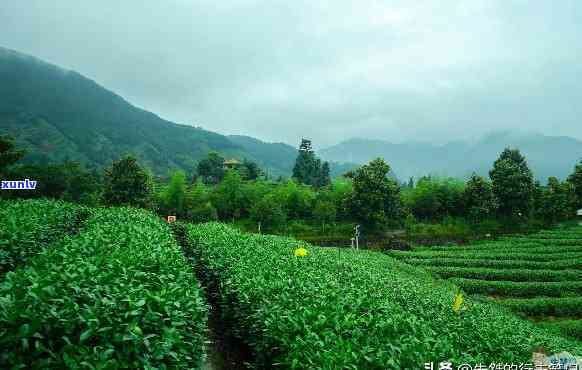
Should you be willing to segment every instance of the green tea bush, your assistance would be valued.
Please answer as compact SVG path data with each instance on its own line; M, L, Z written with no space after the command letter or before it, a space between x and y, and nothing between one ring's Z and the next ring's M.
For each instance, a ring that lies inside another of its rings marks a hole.
M538 325L544 328L555 330L567 336L573 337L579 340L582 340L582 320L558 320L556 321L546 321L538 323Z
M8 273L0 289L0 368L91 368L102 369L139 368L194 368L198 366L203 355L203 340L205 335L206 307L189 263L182 254L169 229L160 219L145 211L130 209L102 209L88 219L82 232L74 237L65 237L29 261L27 267Z
M452 246L434 247L429 250L434 251L447 251L451 253L461 253L466 251L499 253L503 252L516 253L539 254L552 254L576 252L582 252L582 245L555 245L555 246L536 244L503 244L499 243L495 245L488 245L484 244L472 246L460 247ZM427 250L425 249L417 249L418 250Z
M500 280L520 282L553 282L582 280L582 271L570 270L563 270L559 271L553 270L531 269L505 269L487 268L467 267L427 266L426 269L444 278L457 277L469 279L492 280Z
M65 235L75 233L84 219L88 216L88 209L80 206L60 201L41 200L26 200L4 201L0 205L0 277L19 266L25 265L28 259L39 253L46 247Z
M467 250L443 251L414 251L410 252L406 251L390 251L388 255L398 258L404 257L413 258L426 258L430 259L435 258L452 258L475 259L521 260L546 262L553 259L582 259L582 251L578 252L556 252L541 254L534 254L525 252L493 251L472 250L466 249Z
M578 259L563 259L547 261L540 261L493 259L475 259L453 258L424 258L420 259L416 258L409 258L405 255L398 255L399 259L412 265L429 266L469 267L487 267L501 269L534 269L553 270L576 269L582 268L582 258Z
M582 313L582 297L571 297L569 298L533 298L519 299L517 298L498 300L498 303L515 311L531 316L547 316L570 317L579 317Z
M457 278L453 278L449 280L460 287L466 292L472 294L485 294L516 297L536 297L540 296L553 297L562 297L582 295L582 281L535 282L494 281L484 280L480 280Z
M553 239L543 239L529 238L527 239L520 239L520 242L513 242L518 245L523 244L533 243L537 243L542 245L553 246L582 246L582 239L561 239L557 238Z
M289 238L244 234L219 223L187 226L188 242L184 247L196 257L200 278L218 301L223 321L230 323L235 335L255 352L256 366L267 368L372 369L412 369L421 367L424 362L450 360L454 362L528 362L535 347L541 346L554 351L567 350L574 353L582 353L580 344L550 335L545 331L497 306L467 299L458 314L451 308L458 289L446 281L433 279L429 273L374 252L312 247ZM300 246L307 248L308 256L295 258L294 250Z

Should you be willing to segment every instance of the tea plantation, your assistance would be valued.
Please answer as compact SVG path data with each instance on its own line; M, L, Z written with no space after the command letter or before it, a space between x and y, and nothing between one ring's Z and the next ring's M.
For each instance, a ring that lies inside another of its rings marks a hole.
M7 223L17 238L1 239L3 249L7 245L8 256L18 256L17 246L23 245L26 264L7 274L0 284L0 368L36 368L40 369L85 368L196 368L201 361L206 325L206 305L202 298L200 287L192 273L192 268L182 254L168 226L148 212L132 209L95 209L77 234L62 237L48 247L42 234L57 235L69 221L67 217L57 221L71 207L67 204L28 201L9 206L3 211L2 226ZM44 246L35 253L31 253L31 246ZM43 220L47 220L41 233L38 229ZM28 225L24 220L32 214L32 222Z
M535 321L541 326L570 337L582 339L582 279L582 226L538 232L534 235L506 237L498 241L479 243L467 246L420 247L408 252L392 251L390 255L410 264L419 266L457 285L467 292L482 300L493 301Z
M581 354L582 343L552 335L495 304L466 300L458 313L451 308L458 288L449 282L435 279L425 271L399 262L390 257L373 252L312 247L287 238L244 234L220 223L186 226L186 249L192 253L204 285L211 287L219 302L223 320L234 324L236 335L254 351L257 367L345 369L419 369L424 362L450 360L454 363L526 362L531 359L532 350L541 346L551 351L566 350ZM300 247L307 249L307 255L303 256L293 253Z
M409 252L395 252L393 257L374 252L315 247L290 238L243 233L223 224L176 224L173 231L165 222L147 211L128 208L84 208L60 202L40 201L0 202L2 274L0 282L0 368L73 369L116 369L127 368L186 369L203 367L207 356L209 304L237 341L249 350L254 368L309 369L420 369L425 362L450 361L454 363L529 362L533 351L541 347L550 352L566 351L582 355L582 342L574 338L579 334L580 288L580 254L575 243L582 234L582 229L573 229L566 234L554 232L455 249L437 247ZM511 310L535 316L563 316L564 320L536 324L513 314ZM467 293L496 296L494 300L468 298L454 306L460 285ZM397 260L423 265L429 271ZM448 279L434 278L434 272ZM535 258L516 257L524 254Z

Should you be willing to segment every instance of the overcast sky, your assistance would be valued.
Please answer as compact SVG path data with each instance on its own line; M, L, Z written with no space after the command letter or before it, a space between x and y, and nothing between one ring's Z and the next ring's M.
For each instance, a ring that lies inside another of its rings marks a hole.
M172 121L199 126L225 134L246 134L266 140L297 144L302 136L311 137L319 148L353 137L365 137L400 142L407 140L442 142L475 137L494 130L515 129L582 138L582 0L496 1L416 1L270 0L260 1L226 0L108 0L90 1L68 0L2 0L0 7L0 45L27 53L90 77L134 104Z

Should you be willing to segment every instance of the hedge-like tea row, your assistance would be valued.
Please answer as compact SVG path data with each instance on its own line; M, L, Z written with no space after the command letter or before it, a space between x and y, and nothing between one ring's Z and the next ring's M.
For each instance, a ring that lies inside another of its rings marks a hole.
M307 246L293 239L245 234L218 223L187 226L187 238L190 242L185 248L197 257L201 280L215 291L224 320L235 328L235 334L255 352L258 366L270 368L373 369L419 369L425 361L448 359L456 363L529 361L534 347L541 345L550 350L582 353L581 344L549 335L546 331L493 305L466 300L459 315L451 308L457 288L442 280L435 280L427 273L378 253ZM295 258L294 250L300 245L306 247L309 255Z
M14 201L3 201L0 207L0 278L7 272L13 270L18 266L23 266L29 258L39 253L46 247L65 235L75 233L83 220L88 216L88 210L83 207L59 201L39 200L18 200Z
M542 254L534 254L523 252L499 251L490 251L492 252L478 250L474 251L470 250L456 251L424 251L414 252L393 250L389 252L389 255L398 258L404 257L408 258L450 258L477 259L506 259L532 261L546 261L553 259L582 259L582 252L569 252L565 253L559 252L554 252Z
M546 321L538 323L539 326L550 329L556 330L564 335L572 337L582 341L582 320L559 320L557 321Z
M427 266L426 269L444 278L456 277L469 279L492 280L523 282L549 282L572 281L578 281L582 280L582 271L570 270L563 270L559 271L553 270L531 269L506 269L486 268L464 267L445 267Z
M462 288L466 292L472 294L484 294L505 296L512 297L535 297L539 296L554 297L564 297L582 295L582 281L539 282L528 282L498 281L480 280L457 278L452 278L448 280Z
M466 245L448 245L426 246L418 246L413 250L418 251L439 251L458 252L474 250L483 250L490 251L496 249L504 250L510 248L516 244L506 241L501 242L499 241L489 241L485 242L481 241ZM520 243L519 246L521 248L527 248L544 247L544 245L540 243Z
M403 258L407 256L398 256L401 260L412 265L427 266L462 267L484 267L500 269L534 269L553 270L576 269L582 268L582 259L577 259L555 260L543 262L544 261L534 261L495 259L474 259L452 258L434 258L430 259L426 258L421 259L413 258Z
M30 260L27 267L8 274L0 288L0 368L24 367L29 368L158 368L190 368L198 366L201 358L206 318L206 307L189 263L182 254L168 227L156 217L144 211L129 209L106 209L97 211L86 223L81 233L73 237L66 237Z
M513 243L520 244L525 244L527 245L533 243L538 243L543 245L552 246L578 246L582 245L582 238L540 238L530 237L528 238L521 238L513 240Z
M504 244L499 243L494 245L479 245L463 247L434 247L429 250L434 251L447 251L452 255L455 253L471 253L475 252L484 253L516 253L539 254L556 254L561 253L582 252L582 245L553 246L551 245L532 245L512 244L510 243Z
M509 299L497 300L498 303L515 311L531 316L546 316L569 317L579 317L582 313L582 297L573 297L569 298L541 298Z

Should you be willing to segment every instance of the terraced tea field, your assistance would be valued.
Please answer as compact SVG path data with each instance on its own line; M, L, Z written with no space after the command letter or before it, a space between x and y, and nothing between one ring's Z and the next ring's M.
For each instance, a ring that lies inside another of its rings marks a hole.
M232 361L222 367L211 361L213 345L225 338L235 338L242 349L237 366L246 362L258 369L420 369L427 362L449 361L455 364L526 363L541 346L551 353L566 351L582 355L582 341L567 336L579 337L580 285L580 253L573 241L582 236L582 229L573 230L554 245L551 233L460 249L456 258L441 255L454 252L448 249L420 250L406 254L394 253L400 260L429 262L446 260L493 261L493 256L510 255L511 259L494 258L498 268L426 265L451 281L436 279L431 273L376 252L317 247L291 238L243 233L223 224L173 224L173 228L150 212L129 208L85 208L65 203L40 200L0 203L0 368L71 369L111 369L132 368L233 370ZM488 294L506 306L537 316L560 316L564 320L535 324L488 300ZM485 298L460 300L458 286ZM573 258L549 260L537 257L562 253ZM535 269L536 264L544 264L545 269ZM217 318L222 325L213 326Z
M479 300L491 301L509 308L515 312L534 321L539 325L566 336L582 339L582 226L544 231L532 235L507 237L491 242L482 242L467 246L418 247L410 251L391 251L389 255L409 264L422 267L428 271L455 284Z
M424 362L448 360L455 364L470 363L524 363L531 360L532 350L542 347L551 352L567 350L575 354L581 353L582 343L547 331L497 305L468 298L461 303L457 312L453 307L458 288L449 282L434 278L427 272L376 252L314 247L290 238L242 233L223 224L185 225L183 247L196 263L201 284L210 287L220 309L222 319L230 324L235 334L252 352L258 368L325 369L420 369Z

